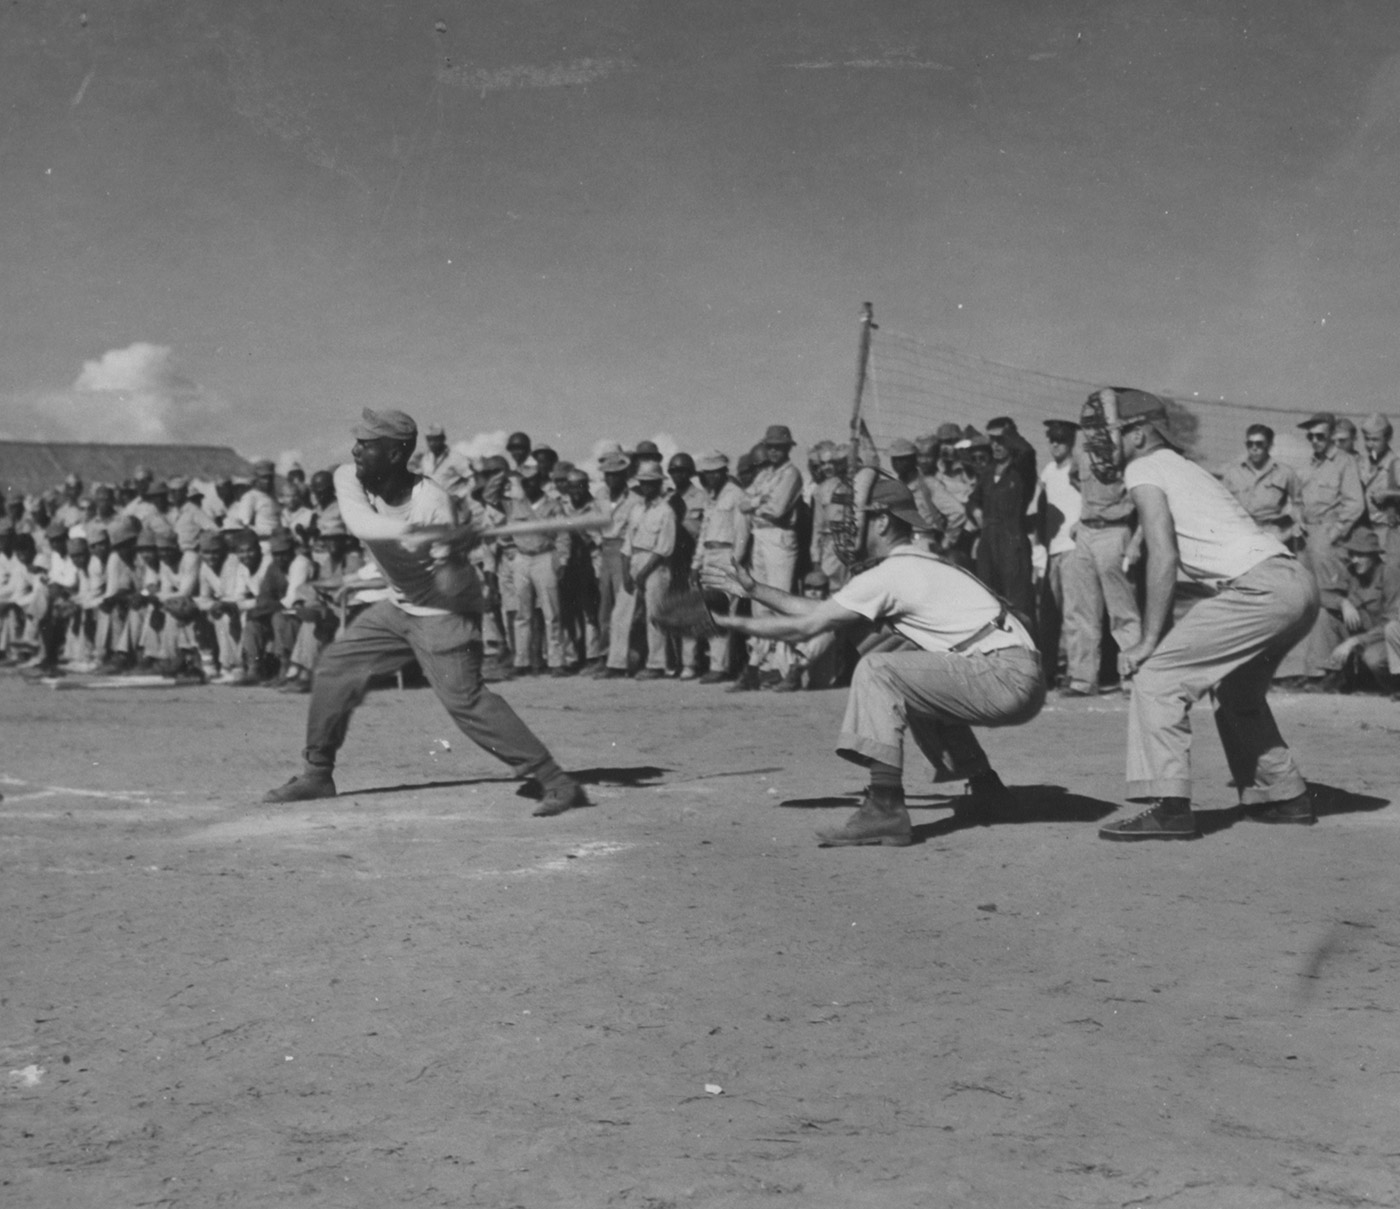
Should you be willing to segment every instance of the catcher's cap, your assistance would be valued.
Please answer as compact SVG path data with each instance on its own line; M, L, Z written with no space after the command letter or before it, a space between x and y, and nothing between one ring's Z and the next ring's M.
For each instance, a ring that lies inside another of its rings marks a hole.
M908 487L899 480L882 475L874 482L865 510L870 513L886 513L906 522L916 529L923 530L927 528L927 523L919 512L913 496Z
M1344 548L1348 553L1357 554L1369 554L1380 555L1382 551L1379 536L1373 529L1365 528L1355 529L1344 544Z
M939 426L934 434L939 443L955 443L963 439L964 432L956 423L948 422Z
M789 426L778 424L768 426L761 443L766 446L779 446L790 447L796 444L793 438Z
M661 482L665 477L659 463L648 460L640 464L633 477L636 482Z
M364 407L361 422L352 427L352 435L358 440L368 441L383 438L397 441L417 443L417 423L403 411L392 409L380 411Z
M918 450L913 442L904 438L894 438L888 448L888 454L891 458L900 457L912 457L917 455Z
M427 426L424 432L425 438L445 438L445 428L440 424L435 423Z
M285 530L277 530L271 536L268 543L269 552L275 554L290 552L296 550L296 542L292 535Z
M700 454L696 461L697 471L703 473L708 472L727 471L729 467L729 460L726 454L717 450L709 450Z
M223 534L217 531L207 531L201 535L198 546L199 553L210 554L223 552L227 547Z
M830 586L830 582L829 578L825 573L820 570L814 570L807 573L803 580L803 587L811 589L824 589Z
M1301 429L1307 429L1317 426L1324 425L1331 429L1336 428L1337 418L1333 413L1325 412L1314 413L1311 417L1296 426Z
M1362 421L1360 427L1363 434L1368 435L1380 435L1389 436L1393 432L1391 421L1386 417L1378 413L1373 413Z
M1169 427L1168 413L1165 401L1154 394L1136 389L1115 387L1111 389L1116 401L1119 428L1125 428L1143 423L1151 426L1162 439L1173 445L1177 443Z
M626 455L619 452L605 455L599 462L599 466L602 473L626 473L630 468L631 463Z
M106 526L106 533L113 545L138 539L142 528L135 518L123 515L116 518Z

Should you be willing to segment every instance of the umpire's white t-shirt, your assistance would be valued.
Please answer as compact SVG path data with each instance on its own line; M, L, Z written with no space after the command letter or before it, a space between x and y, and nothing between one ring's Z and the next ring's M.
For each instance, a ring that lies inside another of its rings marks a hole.
M899 633L928 652L946 652L997 619L1002 612L1001 602L971 574L926 551L902 545L876 566L856 576L831 597L839 606L873 621L888 621ZM1021 623L1008 613L1001 629L995 629L976 643L972 650L982 653L1013 646L1035 649L1033 641Z
M1289 552L1278 538L1260 529L1234 496L1211 473L1169 448L1160 448L1127 463L1123 478L1128 491L1144 486L1156 486L1165 493L1176 533L1181 578L1216 586L1239 577L1265 559Z

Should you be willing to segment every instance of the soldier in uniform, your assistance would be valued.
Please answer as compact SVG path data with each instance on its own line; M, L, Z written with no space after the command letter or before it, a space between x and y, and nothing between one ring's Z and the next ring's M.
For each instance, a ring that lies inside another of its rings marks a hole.
M699 581L710 568L726 569L733 561L743 562L747 559L750 534L749 517L744 508L746 497L744 491L729 476L729 458L717 449L700 454L696 464L701 486L708 497L693 557L692 577ZM703 684L714 684L733 678L733 647L726 634L702 640L708 643L709 668L698 680Z
M1400 571L1400 462L1391 446L1392 426L1389 418L1373 413L1362 422L1361 429L1366 452L1358 465L1366 503L1367 523L1375 530L1380 542L1384 562Z
M1356 528L1344 543L1346 579L1343 588L1323 590L1320 623L1335 646L1324 663L1324 676L1309 682L1304 691L1323 692L1343 692L1362 687L1367 676L1383 691L1390 692L1400 685L1400 664L1394 651L1387 655L1388 629L1400 625L1400 569L1383 563L1380 536L1372 529Z
M1226 466L1219 475L1221 481L1258 525L1273 532L1291 548L1297 548L1296 519L1302 511L1302 491L1299 476L1291 467L1273 460L1271 454L1275 436L1273 429L1263 424L1252 424L1245 431L1245 456Z
M1356 458L1339 449L1332 441L1337 419L1330 413L1317 413L1299 425L1311 444L1313 456L1300 473L1302 509L1303 558L1323 591L1343 590L1346 580L1344 543L1366 509ZM1305 678L1314 680L1323 676L1335 643L1329 642L1330 632L1320 618L1308 638L1304 654Z

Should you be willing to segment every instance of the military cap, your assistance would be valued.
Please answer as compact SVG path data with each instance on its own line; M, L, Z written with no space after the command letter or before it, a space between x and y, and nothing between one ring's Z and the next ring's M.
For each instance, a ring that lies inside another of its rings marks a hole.
M434 423L427 426L424 432L425 437L430 438L445 438L445 428L440 424Z
M576 467L570 467L566 474L565 479L568 484L589 484L591 480L587 472L580 468Z
M557 455L557 451L551 446L545 443L536 443L532 449L532 455L536 455L541 451Z
M364 407L361 422L352 427L352 434L357 439L366 441L384 438L396 441L417 443L417 429L415 421L403 411L392 409L380 411Z
M258 459L252 463L252 473L254 478L272 474L275 474L275 463L269 459Z
M634 455L645 458L660 458L660 449L654 441L648 440L643 440L638 442L634 450Z
M988 437L973 426L969 425L964 432L962 438L958 443L958 448L969 449L975 449L980 448L989 449L991 443Z
M199 538L198 549L201 554L210 554L223 552L228 546L222 533L217 531L206 531Z
M141 527L139 523L134 517L123 515L117 517L106 526L106 532L111 542L115 545L126 541L139 539L141 532Z
M876 480L867 502L866 511L877 513L888 513L906 522L916 529L927 529L927 523L919 512L913 496L908 487L898 480L883 475Z
M1307 429L1324 424L1330 430L1336 427L1336 417L1333 413L1323 412L1317 412L1306 420L1299 423L1297 427L1301 429Z
M963 430L956 423L948 422L939 426L934 435L940 443L956 443L964 438Z
M1393 431L1391 421L1386 417L1378 413L1373 413L1362 421L1360 427L1363 434L1375 436L1381 435L1390 436Z
M505 472L509 470L509 464L503 455L489 455L481 459L480 466L480 471L483 475L487 475Z
M1353 421L1346 417L1338 417L1335 426L1335 431L1339 433L1349 435L1354 437L1356 433L1356 426Z
M895 438L889 443L888 454L891 458L916 456L918 451L914 443L904 438Z
M1074 435L1080 429L1078 424L1070 421L1055 419L1044 421L1048 439L1053 442L1060 443L1068 443L1074 439Z
M635 482L662 482L664 477L659 463L648 460L639 466L634 476Z
M253 530L236 522L233 526L225 530L226 539L231 547L251 547L259 544L258 536Z
M595 456L599 458L612 453L625 453L621 444L619 441L605 439L598 442L594 451Z
M930 453L936 450L940 442L938 437L933 434L927 434L914 438L914 445L917 453Z
M511 434L508 438L506 444L507 450L522 448L528 451L531 447L531 441L528 435L520 430Z
M559 460L555 465L551 472L551 478L556 481L560 481L566 478L569 472L575 468L575 463L567 460Z
M624 453L611 453L604 456L599 463L599 468L604 474L611 473L626 473L630 468L630 461Z
M789 426L778 424L769 426L766 430L761 445L778 445L790 447L795 444Z
M668 471L682 470L691 473L696 473L696 464L694 458L687 452L677 452L670 459L667 467Z
M1367 528L1358 528L1353 531L1344 544L1344 548L1348 553L1368 555L1380 555L1382 551L1380 540L1375 530Z
M292 535L285 530L277 530L270 537L268 541L269 552L274 554L290 552L296 550L296 542Z
M726 454L717 450L710 450L699 455L696 462L697 471L701 473L720 471L727 471L729 466L729 460Z

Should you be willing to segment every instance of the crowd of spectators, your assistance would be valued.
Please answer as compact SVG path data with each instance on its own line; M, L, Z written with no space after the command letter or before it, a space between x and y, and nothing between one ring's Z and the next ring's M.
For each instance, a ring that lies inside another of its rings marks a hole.
M484 588L483 634L489 680L536 674L726 683L731 691L793 691L841 684L860 653L884 640L875 632L858 648L828 636L809 644L675 638L655 622L666 594L699 581L706 562L741 560L762 583L819 597L839 588L849 573L839 550L850 449L829 439L808 446L805 472L790 457L797 443L788 427L777 423L733 461L720 450L663 455L652 441L599 446L584 469L517 431L500 454L469 458L451 448L441 426L428 427L415 467L450 493L461 520L486 531L515 522L592 515L598 527L483 540L470 555ZM275 473L273 462L259 461L246 480L160 480L142 469L121 484L85 484L73 476L36 497L9 488L0 525L0 664L42 676L148 674L188 681L308 692L318 652L384 585L341 519L331 471ZM1049 680L1070 697L1116 688L1111 652L1138 638L1141 546L1132 504L1120 481L1096 474L1072 420L1045 421L1049 457L1042 461L1011 418L1002 415L979 429L948 423L912 440L894 439L878 455L881 469L909 486L925 524L919 540L985 583L1037 634ZM1319 413L1302 424L1314 456L1298 470L1273 460L1274 432L1260 423L1247 428L1242 455L1216 471L1255 522L1278 533L1319 578L1325 607L1303 650L1297 685L1311 692L1400 689L1400 471L1384 416L1353 422Z

